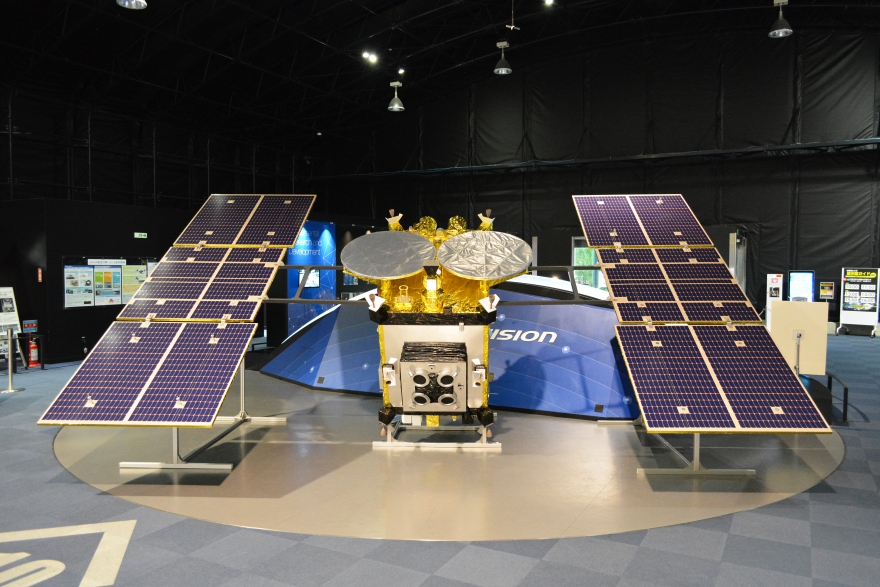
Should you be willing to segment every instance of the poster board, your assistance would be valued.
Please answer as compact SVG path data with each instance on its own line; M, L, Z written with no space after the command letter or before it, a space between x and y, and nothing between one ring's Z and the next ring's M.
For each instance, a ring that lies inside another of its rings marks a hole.
M880 268L848 268L844 267L842 271L841 286L841 301L840 324L876 326L878 322L878 275Z
M152 269L158 262L153 258L129 258L63 257L64 281L64 309L100 306L110 306L127 304L145 281Z
M7 330L11 328L16 335L21 332L20 322L17 305L12 287L0 287L0 353L4 358L8 357L9 352L8 345ZM21 354L20 343L18 353Z
M827 339L827 328L829 305L824 302L798 302L777 300L773 302L773 319L772 328L768 327L771 336L788 364L794 368L797 361L797 334L801 333L800 348L800 374L825 375L826 371Z

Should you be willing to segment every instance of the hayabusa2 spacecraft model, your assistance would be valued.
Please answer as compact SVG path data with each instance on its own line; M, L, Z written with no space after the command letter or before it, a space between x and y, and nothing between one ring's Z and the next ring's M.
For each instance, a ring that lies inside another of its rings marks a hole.
M531 248L518 237L492 230L491 210L479 215L481 223L477 230L467 230L465 218L452 217L444 231L432 217L424 217L405 231L399 222L402 217L391 212L388 231L368 234L353 240L342 250L341 259L345 272L378 286L377 292L368 297L370 317L378 326L381 360L379 377L383 392L383 406L379 412L383 436L397 416L424 416L427 426L439 426L440 416L460 417L466 426L478 421L484 438L491 435L488 429L495 419L489 407L489 326L495 321L498 295L490 295L489 288L524 273L532 259Z

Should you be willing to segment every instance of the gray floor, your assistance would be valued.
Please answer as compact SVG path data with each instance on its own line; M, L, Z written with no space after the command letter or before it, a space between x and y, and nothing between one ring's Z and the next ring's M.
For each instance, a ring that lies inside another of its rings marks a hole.
M880 341L861 337L829 337L829 368L851 386L850 424L836 427L847 443L847 456L839 470L810 491L781 502L750 511L679 526L594 538L482 543L415 542L344 539L255 531L194 520L145 508L102 493L77 480L57 463L51 448L56 429L35 427L34 423L72 371L70 367L25 374L16 380L28 390L18 394L0 396L0 552L28 552L33 558L61 560L67 569L39 585L79 585L101 536L91 535L10 542L8 532L125 520L138 520L114 585L245 586L463 586L506 587L539 585L642 586L770 586L875 586L880 584L880 403ZM0 583L4 582L3 572L19 563L0 565Z

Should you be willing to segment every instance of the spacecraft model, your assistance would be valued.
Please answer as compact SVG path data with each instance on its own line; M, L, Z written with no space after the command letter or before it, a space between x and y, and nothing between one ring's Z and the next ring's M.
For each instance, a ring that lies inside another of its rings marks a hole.
M400 224L401 216L390 210L389 231L368 234L353 240L342 250L341 259L345 272L378 286L377 293L368 297L370 319L377 323L381 358L379 377L383 392L383 406L378 415L384 436L397 416L425 417L427 426L439 427L440 416L461 417L463 425L472 425L476 418L484 438L491 435L488 427L494 422L494 414L489 408L489 326L495 321L498 296L489 294L489 288L522 274L532 262L531 248L518 237L492 230L491 210L479 215L481 223L477 230L467 230L465 218L452 217L444 231L432 217L423 217L406 231Z

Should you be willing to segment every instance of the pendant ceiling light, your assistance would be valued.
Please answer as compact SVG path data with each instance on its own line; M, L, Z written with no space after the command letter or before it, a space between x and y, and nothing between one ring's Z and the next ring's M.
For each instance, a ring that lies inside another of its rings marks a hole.
M509 63L506 59L504 53L504 49L509 47L508 41L497 42L496 46L502 50L501 58L496 65L494 69L494 73L500 75L506 75L512 73L512 69Z
M768 35L771 38L783 38L791 35L794 32L788 22L784 19L783 15L782 6L787 4L787 0L775 0L774 4L779 6L779 17L772 27Z
M116 0L116 3L120 6L124 8L136 10L141 10L146 8L147 4L146 0Z
M390 82L390 86L395 88L394 89L395 94L388 106L388 110L394 112L399 112L404 111L404 106L402 102L399 98L397 94L397 88L402 87L402 83L398 81Z

